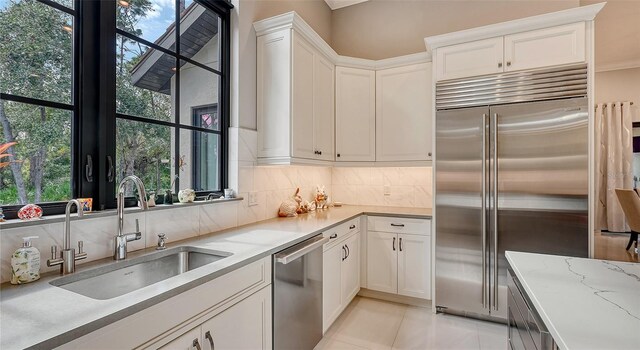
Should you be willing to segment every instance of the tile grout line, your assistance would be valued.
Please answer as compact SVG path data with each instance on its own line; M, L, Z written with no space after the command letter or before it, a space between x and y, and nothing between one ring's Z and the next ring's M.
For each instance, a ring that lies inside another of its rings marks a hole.
M408 307L406 306L404 306L404 310L402 318L396 331L396 334L393 341L391 345L391 349L393 349L395 344L397 340L398 335L403 323L406 316L406 311L407 313Z

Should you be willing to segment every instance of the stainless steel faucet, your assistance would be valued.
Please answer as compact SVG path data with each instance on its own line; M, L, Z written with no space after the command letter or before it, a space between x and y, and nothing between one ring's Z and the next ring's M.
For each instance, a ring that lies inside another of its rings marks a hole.
M123 234L124 218L124 197L125 185L127 181L133 181L137 189L139 197L139 204L142 210L147 210L148 206L146 198L146 193L144 185L141 179L133 174L124 178L120 183L118 188L117 199L118 232L114 239L115 241L115 245L114 260L121 260L126 259L127 251L127 243L133 241L141 239L142 235L139 229L139 224L136 218L136 231L132 233Z
M83 214L82 204L76 199L73 199L67 202L65 213L65 230L63 240L63 248L60 253L60 257L56 259L57 253L57 246L52 246L51 248L52 258L47 260L47 266L51 267L52 266L60 265L60 274L65 275L75 272L75 261L86 259L88 255L83 250L83 241L78 241L78 254L75 253L75 249L71 248L70 230L70 218L71 214L70 212L72 205L76 204L77 210L77 216L82 218Z

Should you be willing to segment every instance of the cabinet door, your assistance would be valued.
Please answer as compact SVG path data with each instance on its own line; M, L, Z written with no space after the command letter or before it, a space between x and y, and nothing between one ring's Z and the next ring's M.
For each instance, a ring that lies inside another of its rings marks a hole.
M290 108L291 66L291 30L281 30L257 38L257 118L258 140L258 157L290 157L290 124L291 112Z
M376 161L421 161L430 160L431 147L432 111L431 63L425 63L383 70L376 72Z
M272 349L271 290L271 286L264 288L233 306L201 325L202 347L203 350L223 349Z
M335 130L336 138L336 161L375 161L375 72L371 70L337 67L336 72L335 111L336 126Z
M431 295L431 288L430 284L431 278L431 259L430 236L426 236L403 234L398 234L398 294L408 296L426 299L430 299Z
M314 111L313 104L314 93L313 80L314 70L313 70L315 51L311 45L294 32L292 43L292 63L291 92L292 96L291 131L291 156L301 158L315 159L314 146L314 130L313 115Z
M368 289L391 293L397 293L397 258L398 240L396 234L381 232L369 231L367 237L367 285Z
M448 46L436 49L436 70L435 77L437 81L451 79L503 72L503 37L493 38L466 43Z
M323 334L328 329L341 312L342 301L341 300L341 267L343 260L346 255L346 250L343 243L335 246L323 253Z
M197 346L202 347L201 336L201 327L197 327L178 337L170 342L159 348L161 350L197 350Z
M584 62L586 58L585 45L585 22L581 22L571 24L510 35L504 36L506 71L511 71L580 62Z
M334 92L335 86L334 82L335 70L334 65L320 54L316 52L314 57L313 74L313 90L314 94L313 105L314 142L316 151L318 151L316 158L318 159L334 161Z
M347 239L345 243L346 251L347 253L346 258L342 263L341 277L342 285L342 302L343 308L346 307L359 291L360 287L360 232Z

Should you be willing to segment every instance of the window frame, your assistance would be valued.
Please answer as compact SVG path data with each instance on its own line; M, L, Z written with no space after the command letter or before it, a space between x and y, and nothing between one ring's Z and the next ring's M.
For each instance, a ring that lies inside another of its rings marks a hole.
M70 15L73 19L72 45L71 94L71 104L68 104L0 92L0 100L20 103L35 106L70 111L72 115L71 123L72 127L70 144L71 152L70 185L71 190L70 197L74 199L78 189L78 185L77 178L74 173L80 167L79 160L75 151L78 138L81 133L80 128L80 109L82 92L78 87L80 83L80 46L81 19L79 7L81 7L82 0L73 0L73 9L59 3L49 0L34 0L40 3ZM64 214L67 201L59 201L57 202L47 202L37 203L43 210L43 215L53 215ZM17 218L18 212L25 204L17 204L15 205L2 205L0 206L6 219L12 219Z
M179 150L180 130L192 130L210 133L211 130L180 123L179 111L177 107L174 123L116 113L116 35L122 35L162 52L171 51L155 44L116 28L116 12L117 0L91 1L73 0L73 9L49 0L35 0L73 16L72 105L1 93L0 98L4 100L72 111L71 166L71 198L93 198L93 211L116 208L115 160L116 146L115 140L117 119L122 119L170 126L175 128L174 150ZM228 182L228 128L230 124L230 42L231 38L230 25L232 4L227 0L193 0L217 14L221 21L219 37L219 69L214 72L219 76L218 113L221 130L215 133L221 136L219 161L220 173L220 191L198 191L197 196L205 196L209 194L221 195ZM176 52L170 54L178 60L182 60L209 71L213 69L191 59L180 55L180 20L175 21ZM55 202L35 203L42 207L44 215L64 214L67 201ZM14 219L22 205L1 205L6 219ZM176 0L176 19L180 18L179 0ZM89 179L86 175L90 161L93 178ZM128 207L137 204L133 197L126 201ZM179 93L173 107L180 106ZM180 188L178 179L174 188L174 194ZM179 83L180 69L175 72ZM174 173L180 173L177 166ZM176 159L181 155L176 151Z

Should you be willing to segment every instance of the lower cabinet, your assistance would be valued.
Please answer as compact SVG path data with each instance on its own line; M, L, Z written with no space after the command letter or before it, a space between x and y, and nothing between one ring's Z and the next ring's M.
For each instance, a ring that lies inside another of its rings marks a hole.
M347 236L343 241L324 251L323 256L323 334L328 329L335 320L357 294L360 288L360 231Z
M193 329L179 336L163 346L159 349L211 350L216 349L271 349L271 287L266 287L212 318Z
M367 289L425 299L431 299L431 283L430 236L414 234L369 231L367 237Z

